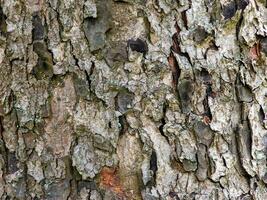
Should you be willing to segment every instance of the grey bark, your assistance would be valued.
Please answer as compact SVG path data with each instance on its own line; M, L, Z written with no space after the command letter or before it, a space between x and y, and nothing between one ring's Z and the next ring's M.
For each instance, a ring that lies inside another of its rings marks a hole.
M52 200L83 199L137 199L153 200L158 199L237 199L244 200L253 199L260 200L267 199L267 169L266 165L267 147L267 82L266 78L267 50L267 0L83 0L0 0L0 165L0 199L48 199Z

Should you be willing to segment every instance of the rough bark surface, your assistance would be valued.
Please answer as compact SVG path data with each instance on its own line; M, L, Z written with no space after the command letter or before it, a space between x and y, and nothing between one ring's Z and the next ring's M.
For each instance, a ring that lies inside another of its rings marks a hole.
M219 199L262 200L267 199L267 169L266 165L267 147L267 0L0 0L0 199L47 199L52 200L83 199L99 200L122 199L149 200L164 199L168 200L189 199Z

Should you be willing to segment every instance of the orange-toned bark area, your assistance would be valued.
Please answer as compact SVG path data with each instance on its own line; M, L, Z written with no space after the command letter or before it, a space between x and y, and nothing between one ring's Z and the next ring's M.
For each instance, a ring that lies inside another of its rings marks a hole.
M119 197L122 198L126 197L125 192L122 185L118 175L117 169L115 168L111 168L105 167L101 170L100 175L100 186L106 189L110 190Z

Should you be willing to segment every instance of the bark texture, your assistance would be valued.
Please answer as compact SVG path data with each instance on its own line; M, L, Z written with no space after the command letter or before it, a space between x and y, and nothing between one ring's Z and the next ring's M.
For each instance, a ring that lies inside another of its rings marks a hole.
M267 7L267 0L0 0L0 187L0 199L44 199L55 200L86 199L95 200L128 199L141 200L216 199L262 200L267 199L267 169L266 165L267 147Z

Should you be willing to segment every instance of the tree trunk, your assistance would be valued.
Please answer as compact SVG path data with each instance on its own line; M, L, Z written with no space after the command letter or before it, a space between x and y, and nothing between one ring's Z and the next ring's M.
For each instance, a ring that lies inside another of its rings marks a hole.
M53 200L82 199L101 200L122 199L147 200L162 199L166 200L189 199L237 199L244 200L255 199L260 200L267 199L267 167L266 163L267 149L267 17L267 0L19 0L0 0L0 152L0 199L46 199Z

